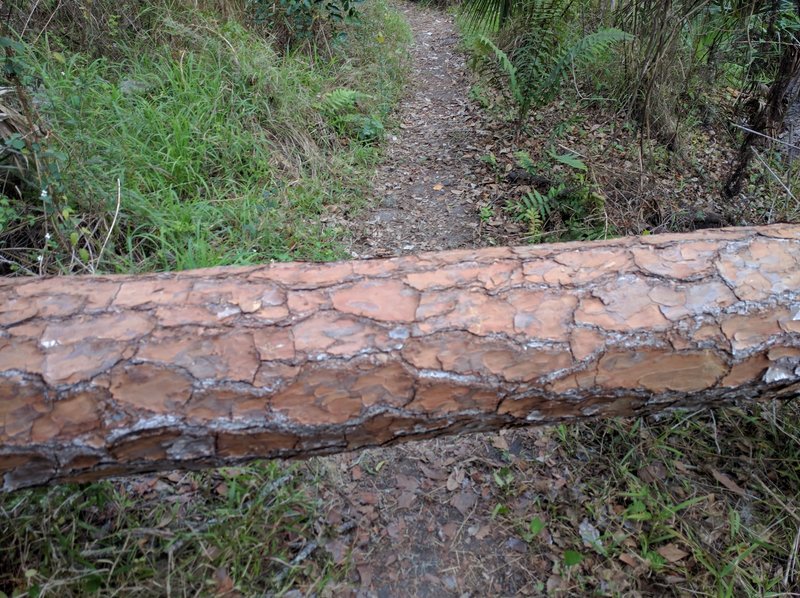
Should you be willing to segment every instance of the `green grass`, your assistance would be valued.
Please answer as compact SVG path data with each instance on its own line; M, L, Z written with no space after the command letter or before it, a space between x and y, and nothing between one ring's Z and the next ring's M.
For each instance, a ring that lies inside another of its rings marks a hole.
M542 494L538 493L529 511L511 513L508 509L498 508L499 518L529 543L534 553L575 552L584 557L579 565L556 567L563 595L626 595L633 591L644 591L647 595L729 597L784 596L800 585L796 543L800 527L800 402L767 403L710 411L682 412L635 420L618 419L552 428L549 433L556 465L548 469L533 461L496 471L506 480L504 504L519 495L528 495L542 477L562 478L563 488ZM587 524L597 530L597 543L585 532Z
M175 3L155 3L146 9L163 13L148 20L162 25L140 39L116 36L105 58L69 50L57 39L42 35L35 46L24 46L16 57L40 122L49 134L39 147L16 148L31 161L22 198L8 185L0 200L0 271L4 273L142 272L294 259L327 260L344 256L344 231L334 223L358 211L368 198L369 181L382 152L380 135L364 138L336 121L343 118L391 127L390 113L404 86L410 30L402 17L380 0L370 0L363 8L361 25L352 25L324 56L309 52L282 54L254 27ZM217 595L232 587L246 595L282 594L292 588L315 593L348 571L334 568L321 543L329 530L313 491L318 479L308 468L275 462L207 472L54 487L0 497L0 596L171 595ZM359 101L343 114L325 111L325 95L342 87L358 93Z
M292 259L327 260L343 256L340 243L343 232L324 217L356 209L363 203L371 170L380 152L378 145L342 135L325 116L320 99L331 90L348 85L364 98L353 112L383 124L403 84L405 47L411 37L404 22L377 0L367 5L363 25L351 28L346 42L335 45L330 60L302 53L280 56L266 38L240 24L194 13L165 13L162 30L149 41L154 47L135 45L124 49L125 59L116 61L58 50L44 42L29 48L21 59L28 79L37 83L32 95L40 118L53 133L41 151L49 167L40 169L26 200L10 199L16 219L0 219L0 246L20 270L73 273L97 271L137 272ZM112 218L119 200L119 217Z
M316 514L319 504L306 493L315 483L307 468L273 462L199 473L177 473L166 476L115 482L63 486L18 493L4 498L0 507L0 591L10 596L159 595L213 595L228 584L246 595L263 594L267 589L280 594L297 585L311 591L318 591L341 572L335 573L319 544L326 525Z

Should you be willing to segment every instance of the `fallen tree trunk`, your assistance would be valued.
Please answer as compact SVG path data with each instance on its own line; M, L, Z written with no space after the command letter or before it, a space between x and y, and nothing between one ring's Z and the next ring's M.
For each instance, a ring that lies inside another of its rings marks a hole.
M796 396L800 382L800 226L782 225L592 242L447 252L392 259L322 264L295 263L136 276L4 279L0 284L0 466L5 490L62 481L80 481L136 472L230 464L258 457L302 457L446 434L602 416L631 415L680 406L704 406L740 399Z

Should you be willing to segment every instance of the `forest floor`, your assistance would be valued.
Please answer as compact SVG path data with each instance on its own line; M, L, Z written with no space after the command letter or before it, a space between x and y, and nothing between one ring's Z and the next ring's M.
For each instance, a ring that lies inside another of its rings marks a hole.
M269 460L202 472L172 472L20 492L0 500L0 596L183 595L320 597L647 596L800 596L800 400L784 404L750 404L732 408L465 435L289 463ZM769 178L755 174L741 197L721 203L719 192L736 149L735 140L720 128L695 122L684 128L683 146L676 153L640 138L624 117L571 81L557 100L534 111L522 126L488 81L468 69L467 43L449 13L400 0L391 4L405 16L414 34L407 92L393 116L385 144L342 144L336 160L319 159L320 177L287 184L275 173L274 197L260 189L246 204L165 202L153 195L151 204L172 214L142 207L136 218L160 217L174 238L138 269L175 269L269 259L371 258L462 247L505 245L794 220L800 207L767 190ZM349 88L392 106L400 92L407 35L404 20L375 3L383 16L359 30L358 53L335 79L305 68L302 59L279 61L269 52L264 64L278 64L277 81L312 80L311 91L299 86L276 127L298 134L269 150L301 167L311 159L288 141L312 139L321 121L316 107L322 93ZM568 196L553 199L572 206L533 229L520 208L522 198L548 194L563 185ZM218 253L212 252L200 214L227 227ZM363 208L363 184L381 150L386 154L374 175L371 207ZM177 260L172 247L196 248ZM223 186L210 197L241 194ZM99 103L106 88L88 85ZM176 110L193 103L174 95ZM105 114L131 113L111 105ZM157 139L152 156L165 153ZM238 156L239 145L222 143Z
M780 536L775 519L783 521L788 511L765 507L764 497L797 491L798 442L791 429L780 431L778 405L747 412L699 413L642 420L524 429L440 439L317 459L315 466L322 475L318 492L330 526L343 532L327 541L326 549L336 563L352 565L348 577L325 591L368 597L416 596L617 595L749 594L753 589L798 587L789 555L769 549ZM399 127L390 138L387 156L374 179L375 206L353 228L352 256L362 258L523 241L524 230L502 211L501 198L530 189L510 150L519 139L515 129L490 117L474 96L475 87L451 15L407 2L401 7L413 30L411 87L397 114ZM674 207L686 196L702 202L706 196L695 193L709 182L695 175L677 186L674 173L655 183L642 174L633 184L640 190L682 189L670 195ZM759 463L767 467L780 447L764 445L785 433L792 448L785 463L794 473L781 481L774 469L757 474ZM641 212L621 228L658 229L671 202L663 201L659 212L648 217ZM684 210L683 229L706 225L706 214L717 209L711 201ZM622 151L616 159L605 154L605 171L630 178L631 167ZM707 142L704 156L717 164L724 162L726 149ZM751 443L759 444L760 454L741 467L736 460ZM604 138L601 124L575 124ZM718 183L723 174L719 167L710 176Z

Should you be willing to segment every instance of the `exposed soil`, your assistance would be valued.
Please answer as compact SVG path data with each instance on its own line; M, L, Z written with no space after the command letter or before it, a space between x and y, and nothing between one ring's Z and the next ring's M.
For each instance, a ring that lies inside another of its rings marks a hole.
M404 3L401 7L412 28L415 39L411 50L412 70L408 92L398 111L399 130L390 137L387 157L374 178L374 207L356 227L354 244L352 250L354 257L379 257L480 245L478 235L479 221L474 201L479 192L474 169L475 155L485 131L480 131L478 109L468 98L470 83L463 54L456 49L459 39L450 16L440 11Z
M327 470L327 483L320 491L329 507L328 523L351 531L329 544L331 554L342 557L352 547L352 581L332 590L335 595L353 593L359 596L470 596L535 594L544 588L552 565L544 560L538 568L527 554L527 545L491 517L498 500L493 472L508 465L502 455L525 453L530 458L549 443L547 430L506 431L501 435L474 434L319 459L320 465ZM484 235L477 207L488 195L497 195L497 185L487 186L486 169L478 158L497 141L498 128L487 122L483 109L468 98L471 80L450 14L406 2L400 7L411 25L415 38L410 89L398 112L399 129L390 139L388 155L375 176L375 206L355 229L354 258L380 257L482 245L513 239L513 235ZM545 476L544 486L550 486L550 476Z
M543 456L556 450L549 429L534 429L436 439L392 448L367 450L358 454L333 456L324 460L329 469L323 496L329 506L328 521L334 525L355 525L353 533L328 545L334 555L340 544L351 546L354 569L349 582L334 590L334 595L347 590L363 597L428 596L495 596L540 595L549 582L551 590L562 586L558 575L550 580L554 564L545 552L537 556L515 528L494 517L505 500L494 473L509 471L510 464L541 460L541 474L533 475L539 486L513 498L512 511L523 513L529 511L537 492L557 491L567 485L562 470L548 469Z

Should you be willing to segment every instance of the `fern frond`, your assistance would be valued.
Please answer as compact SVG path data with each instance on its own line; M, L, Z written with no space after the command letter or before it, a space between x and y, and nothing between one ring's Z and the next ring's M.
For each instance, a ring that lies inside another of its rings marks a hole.
M466 0L462 6L462 14L464 18L467 30L473 32L482 29L493 31L503 27L508 21L514 13L517 6L521 4L520 0Z
M509 80L509 88L515 101L519 104L522 104L524 100L517 78L517 70L506 53L487 37L483 35L479 35L475 40L476 49L485 54L492 54Z
M549 195L544 195L534 189L523 196L521 201L525 209L526 214L531 210L535 210L542 220L546 219L549 215L551 211L551 201L553 198Z
M542 86L544 90L552 90L548 94L550 100L554 96L568 67L573 64L577 67L583 66L595 59L611 45L617 43L633 39L632 35L615 28L604 28L585 36L565 51L553 67Z
M559 155L555 151L551 150L548 153L555 161L577 170L587 171L587 167L585 163L578 158L576 154L568 153Z
M329 114L333 114L351 112L355 110L356 105L362 94L356 91L346 88L338 88L325 95L320 105L320 109L325 113Z
M539 213L535 208L528 208L524 213L523 217L527 224L528 234L531 238L532 241L538 241L541 236L544 224L543 219Z
M530 155L527 151L521 150L514 154L517 161L517 164L531 175L536 177L537 173L536 165L533 161Z

